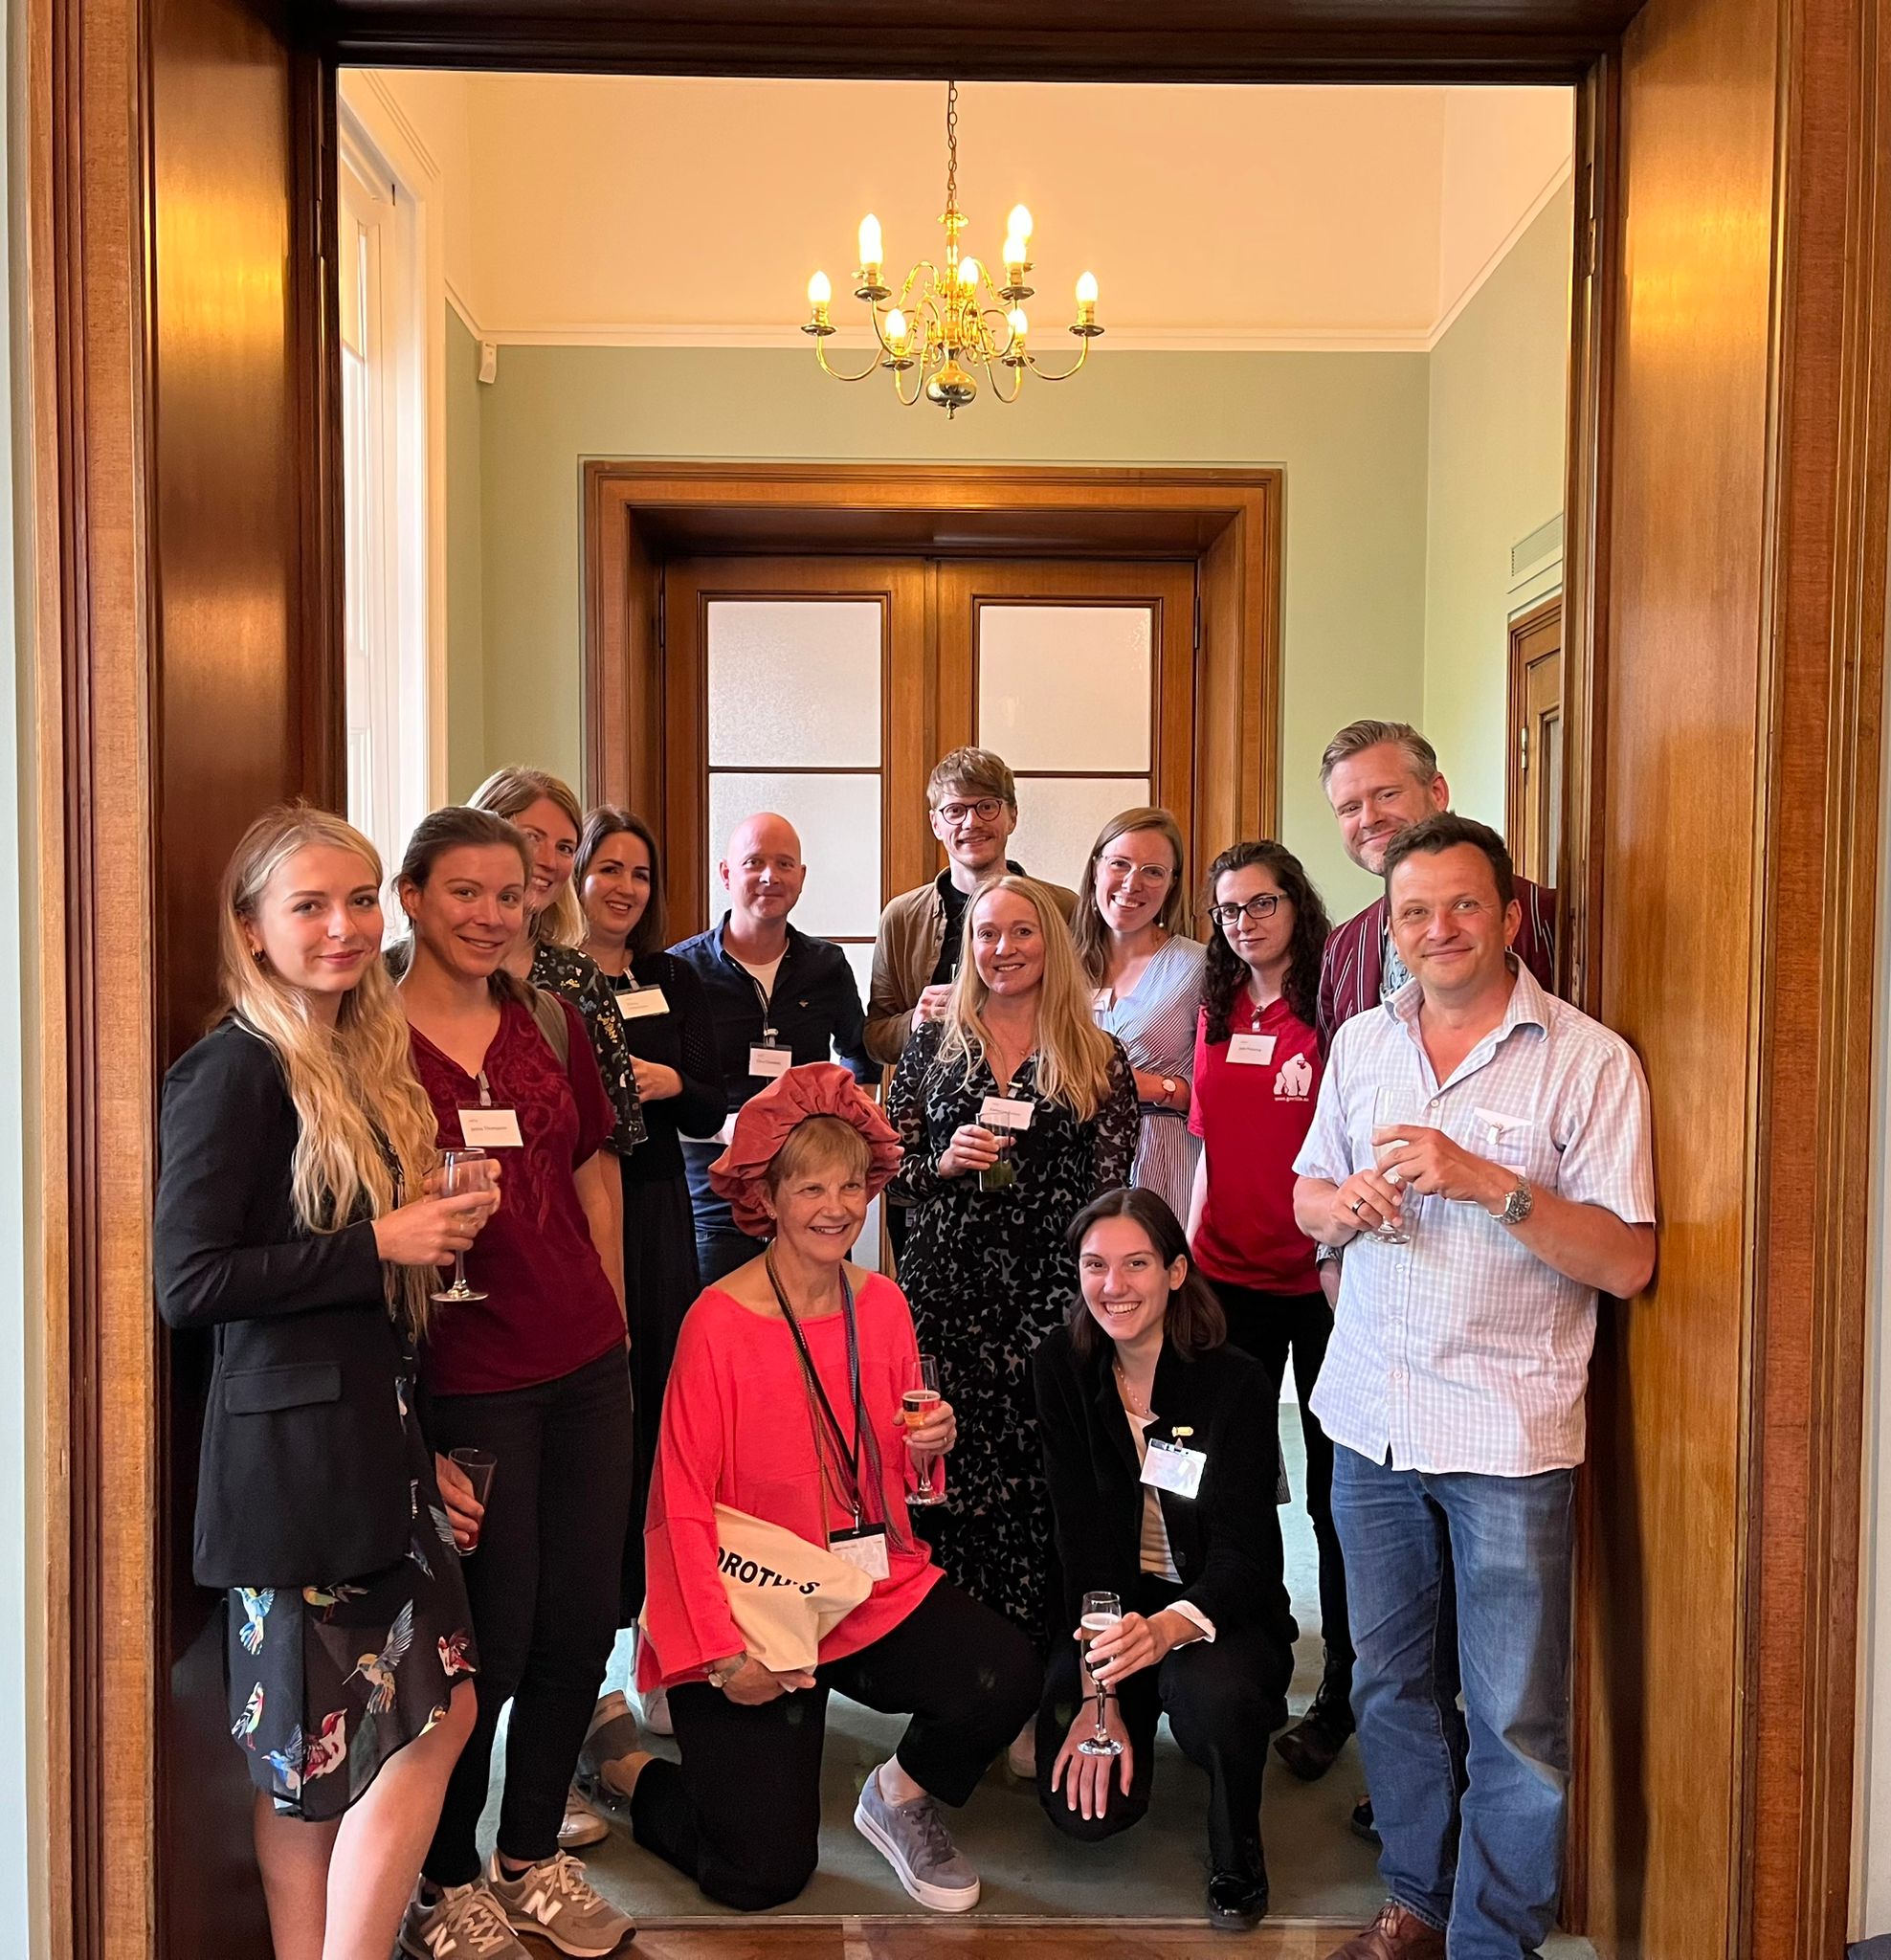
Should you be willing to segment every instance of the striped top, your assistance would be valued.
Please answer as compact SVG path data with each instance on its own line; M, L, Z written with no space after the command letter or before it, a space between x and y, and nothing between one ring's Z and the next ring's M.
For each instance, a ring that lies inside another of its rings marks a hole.
M1143 1073L1192 1080L1195 1032L1201 1003L1206 947L1199 942L1178 935L1165 942L1154 953L1130 992L1094 1010L1098 1025L1123 1042L1132 1067ZM1144 1104L1131 1185L1154 1191L1168 1202L1179 1221L1186 1223L1199 1143L1189 1131L1185 1111Z

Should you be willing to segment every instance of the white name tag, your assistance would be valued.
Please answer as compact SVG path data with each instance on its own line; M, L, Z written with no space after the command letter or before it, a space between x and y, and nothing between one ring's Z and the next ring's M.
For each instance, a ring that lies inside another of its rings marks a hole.
M1020 1132L1030 1128L1034 1104L1029 1101L989 1095L981 1103L979 1121L982 1127L1000 1128Z
M1141 1479L1143 1484L1191 1499L1196 1498L1206 1464L1205 1452L1152 1439L1146 1453Z
M508 1108L472 1107L459 1111L461 1135L466 1145L475 1147L523 1147L516 1111Z
M885 1529L879 1526L870 1526L857 1532L831 1535L828 1548L835 1556L863 1571L873 1580L884 1580L891 1575Z
M615 1000L621 1018L628 1020L659 1015L669 1012L669 1005L660 985L615 993Z
M758 1044L750 1045L748 1053L748 1071L751 1077L771 1080L787 1073L792 1065L792 1053L789 1048Z
M1273 1061L1278 1037L1272 1035L1235 1034L1230 1036L1229 1057L1230 1064L1252 1065L1264 1065Z

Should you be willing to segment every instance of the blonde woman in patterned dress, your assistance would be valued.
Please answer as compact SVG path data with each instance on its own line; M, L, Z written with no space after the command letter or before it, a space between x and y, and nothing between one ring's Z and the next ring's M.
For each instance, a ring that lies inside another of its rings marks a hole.
M1175 818L1166 810L1140 806L1118 814L1102 828L1089 855L1072 927L1078 954L1094 995L1093 1009L1099 1027L1122 1041L1135 1072L1141 1125L1130 1184L1157 1192L1180 1218L1186 1216L1199 1147L1189 1127L1195 1029L1201 997L1205 947L1184 933L1188 910L1183 881L1184 845Z

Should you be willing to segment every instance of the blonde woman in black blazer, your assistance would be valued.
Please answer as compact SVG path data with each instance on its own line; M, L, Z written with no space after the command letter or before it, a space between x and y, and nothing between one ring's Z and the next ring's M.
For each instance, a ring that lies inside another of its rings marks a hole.
M1064 1615L1048 1672L1037 1734L1038 1792L1048 1816L1064 1835L1094 1842L1131 1827L1147 1811L1157 1718L1166 1711L1178 1747L1210 1776L1208 1914L1214 1927L1241 1930L1263 1917L1269 1896L1258 1817L1268 1735L1284 1724L1294 1639L1275 1499L1278 1466L1274 1385L1262 1366L1225 1342L1225 1325L1212 1294L1189 1262L1183 1230L1160 1195L1141 1189L1114 1191L1090 1204L1070 1228L1080 1287L1067 1325L1045 1338L1033 1358L1039 1424L1062 1575ZM1093 1642L1108 1728L1124 1746L1120 1757L1080 1755L1076 1746L1094 1728L1096 1708L1075 1639L1084 1593L1114 1592L1124 1608L1121 1626ZM1149 1451L1174 1444L1200 1457L1194 1496L1144 1481Z
M412 1412L412 1349L441 1264L472 1245L498 1194L427 1195L434 1157L433 1114L408 1061L407 1029L381 964L381 868L371 844L338 816L295 804L269 812L239 841L221 886L219 975L227 1014L167 1076L154 1226L157 1306L172 1328L204 1330L214 1342L194 1532L194 1577L227 1592L231 1729L254 1785L254 1836L278 1960L387 1960L454 1764L474 1723L472 1627L454 1542L473 1543L480 1509L453 1465L434 1465Z

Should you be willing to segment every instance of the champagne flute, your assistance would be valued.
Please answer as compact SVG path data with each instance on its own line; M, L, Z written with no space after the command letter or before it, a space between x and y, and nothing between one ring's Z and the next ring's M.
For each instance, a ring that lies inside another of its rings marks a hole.
M1381 1087L1374 1096L1374 1133L1394 1126L1427 1126L1431 1119L1421 1110L1415 1116L1409 1098L1399 1090ZM1367 1231L1363 1235L1390 1247L1411 1244L1416 1194L1406 1192L1399 1219ZM1387 1161L1405 1146L1406 1138L1392 1138L1374 1146L1375 1165L1384 1171ZM1386 1173L1395 1186L1403 1184L1396 1170Z
M466 1477L475 1499L483 1508L488 1503L497 1466L497 1454L483 1448L463 1445L449 1452L449 1459ZM468 1558L478 1548L479 1535L477 1531L472 1542L459 1555Z
M1083 1664L1092 1679L1096 1713L1094 1733L1078 1744L1078 1752L1090 1756L1120 1756L1123 1744L1109 1732L1103 1716L1109 1690L1096 1678L1098 1670L1090 1659L1090 1648L1097 1637L1122 1622L1123 1611L1119 1595L1109 1592L1092 1592L1084 1593L1078 1637L1083 1651Z
M460 1148L444 1151L442 1158L441 1195L454 1196L487 1191L492 1189L488 1162L482 1150ZM436 1303L464 1303L481 1301L488 1297L485 1292L471 1287L466 1281L463 1252L455 1254L455 1277L451 1285L435 1289L430 1297Z
M921 1353L917 1358L917 1383L902 1392L901 1420L909 1430L923 1424L942 1402L939 1362L935 1355ZM944 1456L935 1456L923 1465L914 1462L919 1481L916 1487L906 1491L906 1502L913 1506L935 1506L946 1503Z

